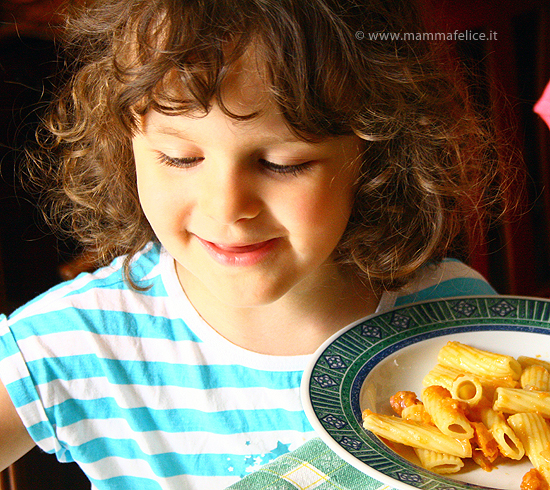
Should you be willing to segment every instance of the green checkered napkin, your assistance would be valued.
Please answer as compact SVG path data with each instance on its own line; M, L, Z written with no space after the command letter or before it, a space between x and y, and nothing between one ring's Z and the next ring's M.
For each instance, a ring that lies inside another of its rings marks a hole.
M379 490L389 487L364 474L340 458L323 443L320 439L316 438L306 443L296 450L277 458L225 490L337 490Z

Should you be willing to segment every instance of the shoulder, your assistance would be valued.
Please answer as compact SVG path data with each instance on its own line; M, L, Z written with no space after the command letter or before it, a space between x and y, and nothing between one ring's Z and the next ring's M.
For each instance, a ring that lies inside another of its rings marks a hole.
M158 245L150 243L133 258L131 268L133 280L141 289L135 289L124 280L124 257L118 257L110 265L103 267L92 273L83 273L73 280L61 283L23 306L10 315L10 323L16 323L32 317L35 323L38 317L45 316L59 320L70 317L74 320L76 316L82 316L82 312L113 311L132 311L137 308L138 312L143 308L141 298L156 298L166 296L161 277L161 258L162 254Z
M421 268L407 285L399 291L387 294L386 307L396 307L421 301L464 296L487 295L498 294L482 275L459 260L453 259L445 259L437 264L429 264Z

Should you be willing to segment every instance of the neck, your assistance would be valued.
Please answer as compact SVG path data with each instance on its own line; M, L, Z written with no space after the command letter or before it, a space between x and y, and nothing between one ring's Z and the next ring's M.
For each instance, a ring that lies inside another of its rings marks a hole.
M262 354L287 356L312 354L328 338L354 321L375 312L379 299L376 293L355 277L350 277L345 280L331 281L321 286L306 287L298 288L274 302L266 305L247 307L228 305L206 291L200 282L185 270L178 267L178 277L190 301L205 321L221 335L231 342L243 348Z

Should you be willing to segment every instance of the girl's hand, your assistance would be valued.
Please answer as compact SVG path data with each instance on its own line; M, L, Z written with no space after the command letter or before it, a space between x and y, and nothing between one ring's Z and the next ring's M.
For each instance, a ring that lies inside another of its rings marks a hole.
M0 471L5 469L24 455L36 445L28 433L19 416L3 384L0 381Z

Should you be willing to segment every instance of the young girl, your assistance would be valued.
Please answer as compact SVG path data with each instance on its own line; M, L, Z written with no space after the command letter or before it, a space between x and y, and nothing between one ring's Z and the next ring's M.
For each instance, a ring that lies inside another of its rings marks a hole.
M429 44L370 37L369 33L420 32L419 16L406 0L103 0L78 12L67 29L68 52L75 50L71 76L47 119L41 142L44 151L33 163L29 179L39 184L52 204L52 217L79 237L88 252L108 266L60 285L1 321L0 377L5 388L0 397L0 460L4 468L37 444L63 461L77 461L97 489L222 489L246 475L250 468L298 447L315 435L301 408L299 389L302 371L321 342L356 319L393 306L422 299L494 292L481 276L458 261L442 260L456 237L474 223L499 192L498 162L489 135L472 115L459 84L442 69Z

